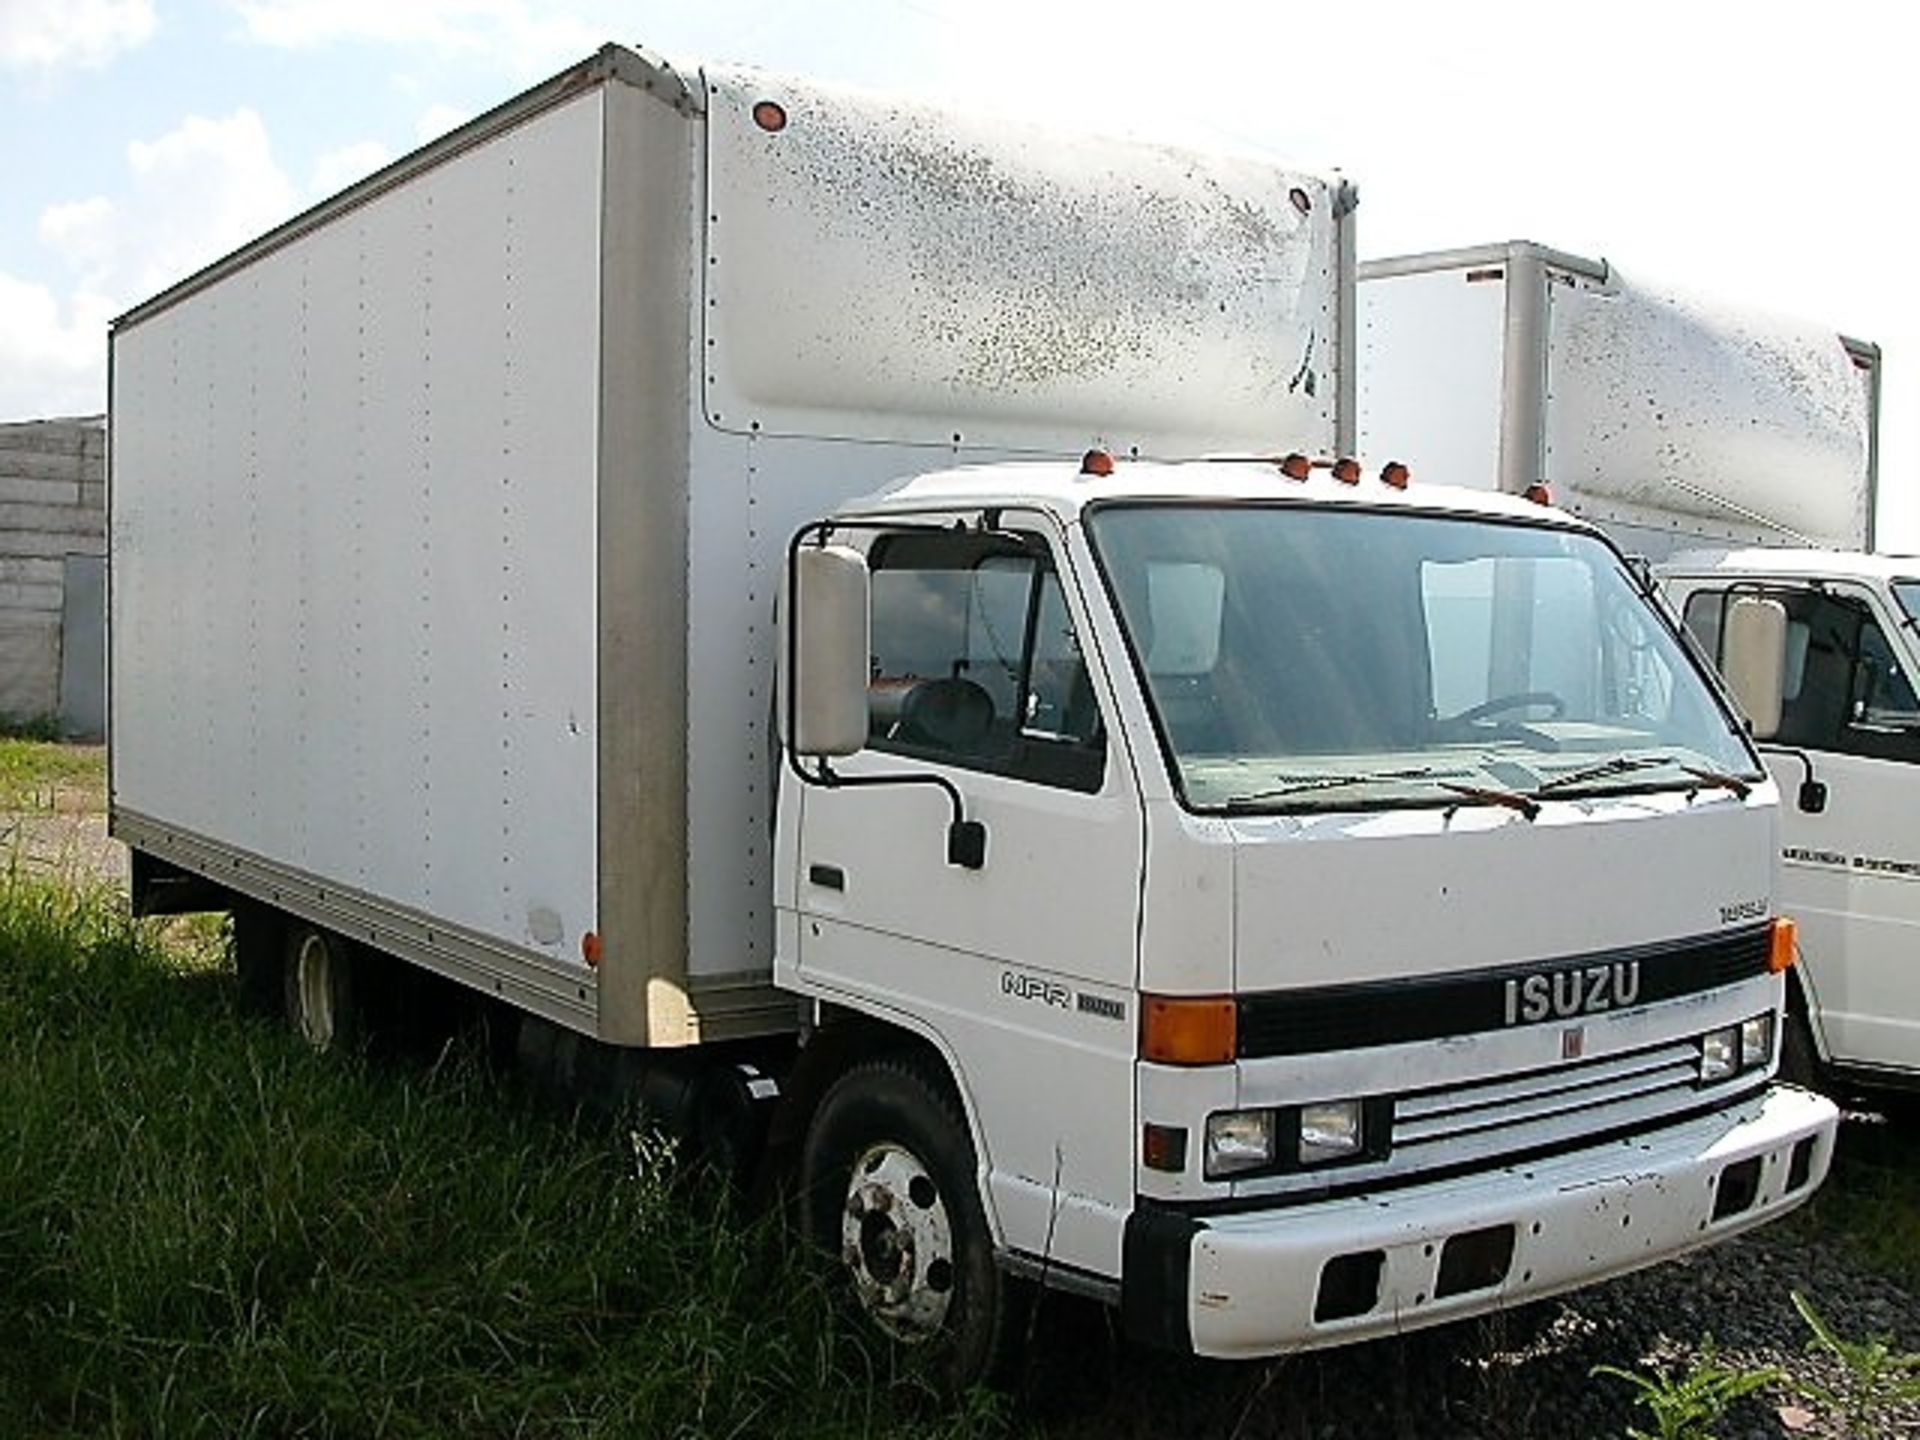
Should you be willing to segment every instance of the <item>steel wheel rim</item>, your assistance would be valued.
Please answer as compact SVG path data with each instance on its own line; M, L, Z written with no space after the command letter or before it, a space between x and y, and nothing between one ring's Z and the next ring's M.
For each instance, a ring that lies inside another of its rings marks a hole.
M862 1151L852 1167L842 1218L842 1254L863 1309L892 1337L908 1344L928 1341L941 1331L951 1305L956 1278L952 1220L944 1194L924 1164L909 1149L884 1141Z
M296 991L299 1001L298 1023L301 1035L314 1048L321 1049L331 1045L335 1032L335 1022L331 951L322 936L310 934L303 938L295 960Z

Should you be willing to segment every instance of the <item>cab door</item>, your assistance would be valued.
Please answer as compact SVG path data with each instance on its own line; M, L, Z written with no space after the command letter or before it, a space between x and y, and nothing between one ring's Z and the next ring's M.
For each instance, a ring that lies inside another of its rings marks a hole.
M839 994L857 1008L878 1010L931 1037L948 1056L966 1100L1002 1243L1033 1256L1117 1275L1121 1224L1133 1197L1132 1065L1142 817L1130 769L1106 722L1112 710L1101 667L1087 651L1084 598L1057 540L1039 517L1005 518L1000 533L919 527L872 538L872 665L869 748L837 765L846 779L937 774L959 791L967 817L986 826L985 859L977 869L948 862L946 839L953 808L938 787L922 783L803 789L796 859L799 969L809 988Z
M1765 589L1787 609L1787 661L1781 723L1765 754L1781 790L1782 906L1799 921L1802 972L1827 1059L1847 1066L1920 1072L1920 824L1920 700L1900 627L1888 624L1872 590L1834 580L1815 587ZM1702 588L1686 600L1686 623L1714 654L1727 591ZM1804 750L1828 792L1824 810L1812 814L1795 803L1804 772L1797 758L1772 752L1772 746ZM1755 593L1750 581L1738 593Z

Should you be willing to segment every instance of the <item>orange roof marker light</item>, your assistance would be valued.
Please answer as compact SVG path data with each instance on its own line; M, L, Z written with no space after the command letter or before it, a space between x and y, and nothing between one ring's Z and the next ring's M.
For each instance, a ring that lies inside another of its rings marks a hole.
M1380 473L1380 478L1383 483L1392 488L1405 490L1410 482L1410 470L1404 463L1397 461L1387 462Z
M596 931L587 931L581 937L581 951L583 959L589 968L598 968L602 955L602 940Z
M1083 456L1080 471L1082 475L1105 478L1113 475L1115 468L1114 458L1110 452L1101 448L1088 449Z
M1542 481L1536 481L1529 484L1523 492L1523 498L1532 503L1545 506L1552 504L1551 491L1546 483Z
M752 106L752 117L759 128L769 133L777 133L786 127L788 119L785 109L778 102L763 98Z
M1308 480L1313 464L1306 455L1295 452L1287 455L1278 462L1278 468L1289 478L1299 481Z
M1361 467L1358 461L1351 457L1342 457L1334 462L1331 468L1333 478L1343 484L1357 485L1361 477Z

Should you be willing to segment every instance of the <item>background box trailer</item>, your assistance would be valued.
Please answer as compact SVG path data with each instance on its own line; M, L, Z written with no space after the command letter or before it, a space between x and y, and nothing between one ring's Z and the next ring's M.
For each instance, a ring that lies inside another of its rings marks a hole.
M1792 544L1871 549L1877 479L1878 347L1809 322L1640 283L1608 263L1517 241L1366 261L1359 266L1359 437L1365 452L1419 454L1423 475L1436 481L1521 494L1535 482L1547 484L1553 503L1604 526L1627 550L1659 559L1683 544Z
M146 888L162 862L397 954L603 1041L664 1047L793 1028L798 1004L769 986L774 595L786 539L799 524L903 474L965 459L1110 447L1122 454L1335 445L1342 417L1351 255L1343 185L1261 163L1089 138L1037 146L1021 128L727 69L681 74L659 60L614 47L408 157L118 319L111 334L112 822Z

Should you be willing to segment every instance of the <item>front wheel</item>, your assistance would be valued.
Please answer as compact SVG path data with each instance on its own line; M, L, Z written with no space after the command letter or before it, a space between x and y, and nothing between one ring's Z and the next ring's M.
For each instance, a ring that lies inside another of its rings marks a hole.
M807 1233L824 1251L837 1256L860 1310L882 1330L901 1344L931 1347L935 1377L954 1392L1001 1376L1018 1331L1011 1281L997 1268L975 1180L974 1152L958 1104L945 1083L911 1060L878 1060L851 1069L831 1087L813 1118L802 1155L802 1195Z

